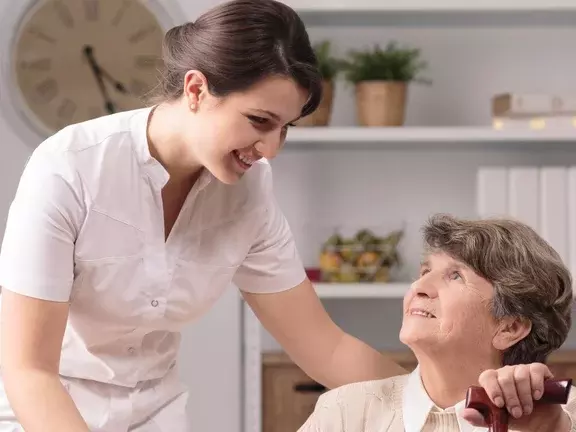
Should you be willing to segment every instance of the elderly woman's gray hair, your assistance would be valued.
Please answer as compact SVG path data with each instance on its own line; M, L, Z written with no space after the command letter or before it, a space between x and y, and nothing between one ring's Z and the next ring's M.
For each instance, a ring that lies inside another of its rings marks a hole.
M425 246L428 253L443 252L464 263L493 285L495 294L490 308L495 318L516 317L527 319L532 323L532 329L527 337L503 353L503 365L523 364L535 362L545 362L548 355L563 344L571 328L571 313L573 296L571 275L556 251L531 228L520 222L508 219L463 220L448 215L441 214L431 217L423 229Z

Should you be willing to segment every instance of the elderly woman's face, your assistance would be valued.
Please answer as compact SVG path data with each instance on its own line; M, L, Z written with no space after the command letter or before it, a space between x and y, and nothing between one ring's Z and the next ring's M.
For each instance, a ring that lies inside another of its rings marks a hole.
M413 349L436 350L434 349L453 350L463 352L478 351L490 353L492 348L492 340L498 326L489 310L489 303L493 296L493 287L489 282L479 276L464 264L443 253L435 253L427 256L421 266L420 275L404 298L403 309L403 321L400 337L401 341Z

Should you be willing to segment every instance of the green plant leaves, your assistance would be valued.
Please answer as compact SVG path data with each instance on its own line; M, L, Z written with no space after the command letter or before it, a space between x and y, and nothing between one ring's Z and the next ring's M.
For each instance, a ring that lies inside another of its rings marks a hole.
M416 81L427 82L427 80L421 78L417 75L428 67L427 63L421 59L421 50L414 48L400 48L396 42L392 41L383 50L379 45L375 45L372 49L361 51L354 50L349 53L348 59L343 62L342 69L345 71L346 79L353 83L358 83L364 81L394 81L405 82Z
M333 80L336 76L342 69L342 61L339 59L331 55L331 45L329 41L324 41L319 43L314 46L315 53L317 58L318 66L320 72L324 80L328 81Z
M350 51L346 59L341 59L331 55L331 42L325 40L314 45L318 68L323 78L328 81L334 79L340 72L344 72L347 80L355 84L364 81L394 81L405 82L416 81L422 83L430 83L431 81L419 76L422 71L426 70L428 66L427 62L421 59L421 50L416 48L403 48L395 41L390 41L383 50L377 43L372 49Z

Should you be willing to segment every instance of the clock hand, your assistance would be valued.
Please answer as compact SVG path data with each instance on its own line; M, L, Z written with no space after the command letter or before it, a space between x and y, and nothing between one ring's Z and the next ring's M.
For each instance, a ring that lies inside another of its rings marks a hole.
M125 85L122 83L116 80L105 70L101 68L100 69L103 78L107 79L113 86L116 90L120 92L120 93L127 94L129 93Z
M103 80L103 74L101 69L95 60L93 53L93 48L88 45L84 47L83 53L87 59L98 85L101 94L104 100L105 104L105 108L108 113L112 114L116 112L115 106L110 99Z
M127 87L121 82L112 77L105 69L98 65L94 55L94 50L90 45L84 48L86 54L90 57L91 64L95 66L99 71L99 73L103 79L106 79L115 89L121 93L125 94L129 93Z

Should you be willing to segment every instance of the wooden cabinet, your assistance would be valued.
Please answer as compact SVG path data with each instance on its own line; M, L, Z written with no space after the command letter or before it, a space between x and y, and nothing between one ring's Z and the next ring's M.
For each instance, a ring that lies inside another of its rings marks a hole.
M324 387L318 384L310 378L283 353L264 353L263 358L263 386L262 390L263 432L294 432L301 426L312 412L319 396L325 391ZM576 351L561 351L550 357L549 366L556 378L572 378L576 381ZM396 353L386 353L406 369L412 371L417 364L413 355L409 352L398 352Z
M556 378L560 379L567 378L571 378L575 381L573 385L576 385L576 351L560 351L550 357L548 364L549 368Z
M263 389L262 393L263 413L263 432L295 432L304 422L312 412L319 396L324 390L323 386L319 385L311 379L299 368L283 355L272 355L266 357L263 363Z
M263 358L263 386L262 390L263 432L294 432L301 426L313 411L319 397L326 389L310 378L283 353L264 353ZM411 370L415 367L416 363L411 353L391 353L398 363L407 369Z

